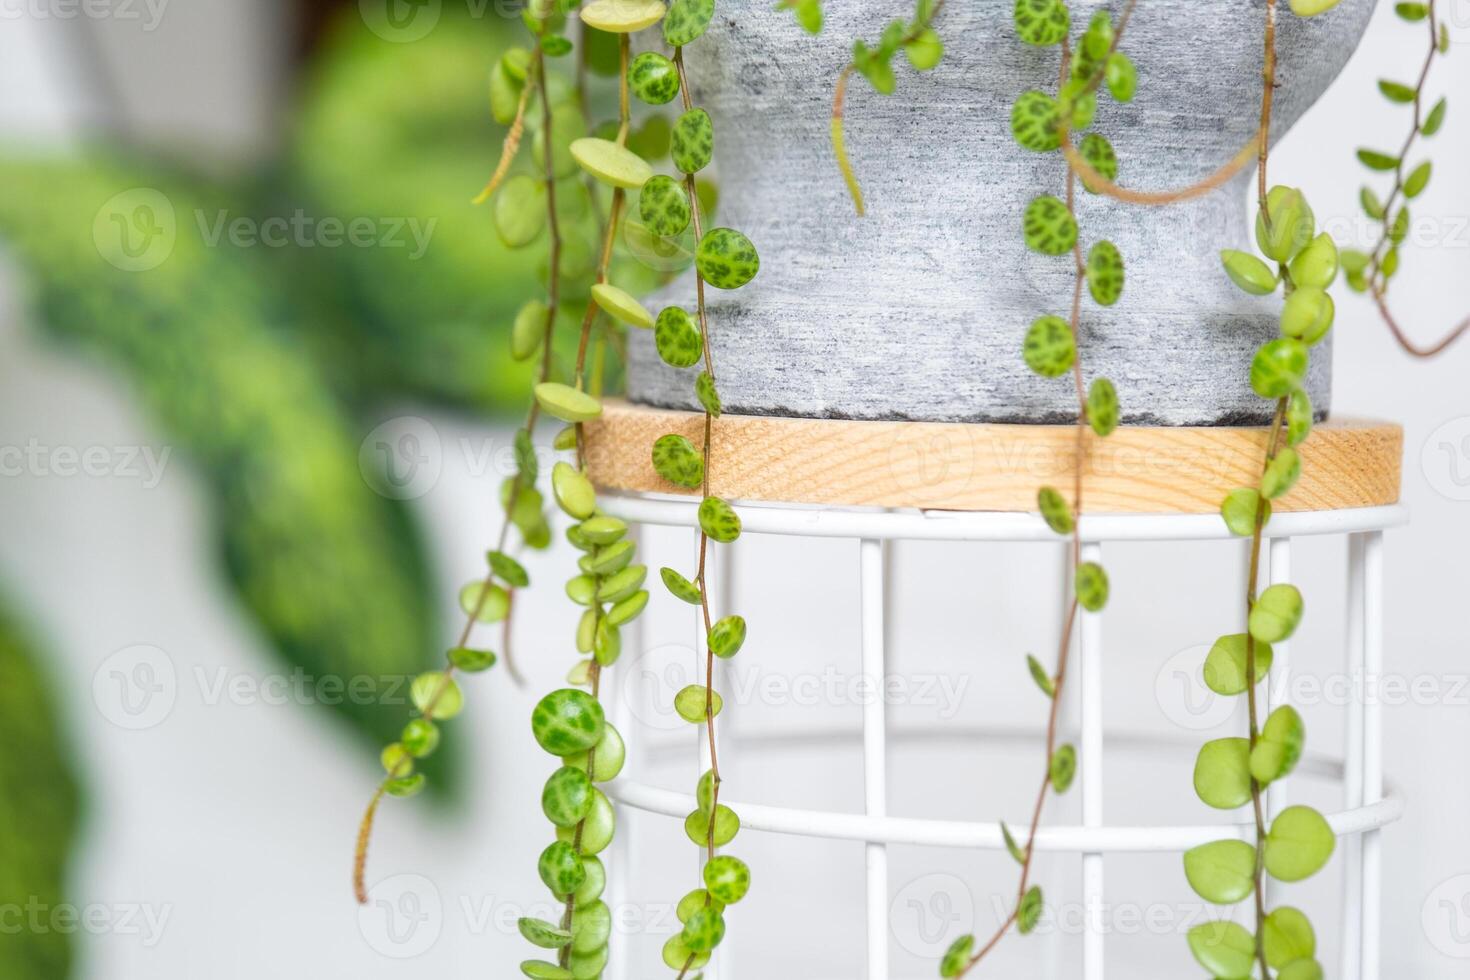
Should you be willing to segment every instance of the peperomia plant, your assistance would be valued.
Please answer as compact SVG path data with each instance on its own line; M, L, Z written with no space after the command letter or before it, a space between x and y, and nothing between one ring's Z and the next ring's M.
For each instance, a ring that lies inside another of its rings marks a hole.
M615 837L615 810L601 786L621 773L627 750L600 702L602 673L620 658L621 628L641 614L651 598L626 523L604 511L587 473L587 424L599 418L609 359L623 352L627 328L650 330L659 358L688 378L702 413L698 435L668 432L648 447L653 468L670 486L699 493L698 540L692 572L663 567L659 576L670 595L701 609L705 678L678 691L672 707L690 725L703 725L710 766L697 781L684 833L704 853L699 884L676 905L680 929L662 948L663 963L681 979L703 968L726 934L726 910L748 894L752 873L742 860L718 852L740 833L740 818L721 798L714 664L741 651L748 630L744 618L711 608L711 556L738 539L743 523L733 507L714 492L714 436L721 410L706 290L742 288L760 271L757 250L744 233L710 225L711 194L698 177L712 162L715 133L711 115L696 104L686 71L686 48L703 37L715 14L714 0L533 0L524 17L535 44L503 55L491 76L492 111L510 127L500 160L479 200L492 202L496 230L507 244L526 248L547 234L546 297L527 304L516 318L511 343L517 358L540 357L539 380L515 444L516 472L501 489L506 521L484 577L461 590L467 623L445 666L414 683L415 716L383 756L386 776L364 819L355 875L361 899L368 836L379 801L423 788L413 764L439 743L438 723L458 714L464 699L454 674L487 669L497 655L469 644L476 624L506 622L505 653L514 594L530 577L509 551L510 527L533 549L551 542L532 435L543 413L568 424L556 437L549 486L580 557L565 592L582 611L573 635L578 658L565 686L540 698L530 720L537 744L559 762L542 789L541 810L556 830L537 860L539 877L564 910L559 920L520 919L522 936L544 952L520 966L524 975L545 980L591 980L608 964L613 916L602 897L610 871L599 857ZM1083 468L1094 441L1113 434L1122 419L1118 390L1110 379L1085 375L1084 292L1101 308L1118 303L1127 279L1122 251L1106 238L1084 245L1076 209L1078 188L1129 203L1166 204L1210 192L1254 160L1259 168L1258 251L1222 253L1224 274L1253 297L1281 293L1280 332L1241 367L1256 394L1275 404L1256 485L1232 490L1220 506L1227 528L1251 542L1244 632L1220 637L1205 659L1205 680L1216 694L1246 698L1247 735L1207 742L1197 754L1193 787L1205 805L1224 810L1252 807L1253 838L1216 840L1184 854L1184 875L1195 892L1211 904L1253 903L1255 930L1224 920L1197 925L1187 937L1196 960L1216 978L1320 979L1311 921L1295 907L1266 908L1265 876L1292 883L1315 874L1330 858L1336 840L1323 817L1307 806L1291 806L1267 819L1265 791L1294 770L1305 740L1302 718L1288 705L1262 719L1257 688L1269 676L1274 645L1289 639L1304 615L1303 596L1291 584L1259 589L1262 547L1273 502L1296 484L1315 415L1304 385L1312 349L1332 328L1339 253L1297 188L1267 186L1268 145L1275 78L1276 0L1266 0L1260 124L1251 140L1216 172L1189 187L1143 192L1118 185L1119 155L1093 124L1102 93L1123 104L1135 97L1138 72L1120 46L1137 0L1115 17L1098 10L1079 31L1065 0L1015 0L1013 22L1019 42L1059 52L1055 88L1022 91L1011 108L1011 133L1024 151L1063 156L1065 184L1018 207L1022 237L1032 253L1072 261L1071 290L1026 329L1020 355L1043 383L1068 384L1077 395L1072 486L1038 488L1037 508L1050 530L1068 539L1073 586L1053 667L1028 655L1027 670L1049 703L1041 783L1023 835L1002 824L1003 842L1020 867L1015 899L998 929L982 943L970 934L956 940L938 965L941 977L967 976L1014 927L1024 935L1037 927L1045 901L1031 871L1047 797L1068 792L1078 768L1078 751L1058 738L1072 637L1082 616L1103 611L1111 589L1105 568L1084 558ZM1385 228L1374 252L1341 257L1350 284L1382 301L1409 218L1397 200L1414 198L1428 184L1428 164L1406 171L1402 160L1416 137L1433 135L1445 117L1443 100L1425 116L1419 110L1429 65L1445 46L1432 1L1397 5L1401 18L1429 22L1432 47L1417 86L1382 83L1385 96L1415 105L1414 130L1400 155L1359 154L1370 167L1396 173L1386 204L1365 190L1364 206ZM843 142L843 104L850 75L862 74L880 94L894 91L893 59L900 50L918 71L937 66L944 50L934 24L944 0L919 0L912 21L892 21L875 46L859 41L838 82L831 132L836 154L859 214L864 203ZM665 273L692 267L692 309L670 305L654 315L636 298ZM593 126L588 74L615 78L617 122ZM661 144L655 124L633 129L632 99L652 106L679 105ZM823 26L821 0L781 0L813 34ZM570 364L559 363L554 343L563 322L577 340ZM1336 0L1291 0L1297 15L1330 10ZM570 79L551 70L554 60L575 54L578 68ZM515 169L529 131L535 172ZM634 56L632 36L647 31L651 47ZM654 171L666 153L674 173Z

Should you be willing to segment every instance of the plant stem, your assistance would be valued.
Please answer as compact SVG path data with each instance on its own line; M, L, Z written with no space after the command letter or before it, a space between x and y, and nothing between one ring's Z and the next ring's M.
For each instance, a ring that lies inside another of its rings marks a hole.
M847 90L852 75L858 67L850 62L839 75L835 89L831 116L830 133L834 154L858 216L866 216L865 200L857 177L846 148L844 119ZM922 20L916 19L898 45L902 47L916 40L927 30L943 8L945 0L936 0L927 17Z
M710 548L709 536L701 527L698 544L697 572L694 581L699 591L701 612L706 637L705 676L706 681L705 722L712 777L712 799L706 838L707 859L714 859L716 819L722 782L717 751L713 675L715 655L708 642L712 624L709 597L708 555ZM713 383L716 377L710 335L704 278L695 265L697 316L700 329L705 370ZM712 448L713 415L706 409L704 413L702 454L703 464L702 495L707 498L710 494L713 457ZM685 173L685 189L690 204L692 225L696 242L703 239L702 218L695 176ZM682 46L676 48L673 60L678 73L684 112L692 111L693 107ZM678 975L679 980L684 978L695 962L696 953L686 959Z

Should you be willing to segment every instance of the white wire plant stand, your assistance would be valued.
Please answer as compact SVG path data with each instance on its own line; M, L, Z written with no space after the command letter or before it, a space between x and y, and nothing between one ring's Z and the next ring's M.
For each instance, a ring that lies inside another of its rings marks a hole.
M1109 854L1178 852L1231 835L1254 841L1254 823L1128 826L1107 823L1103 799L1109 746L1103 696L1105 611L1080 613L1072 687L1080 708L1077 743L1081 822L1073 824L1042 823L1035 842L1038 851L1081 855L1081 979L1104 980L1106 960L1106 873ZM902 541L1057 543L1058 539L1037 514L1009 510L977 511L745 501L735 499L746 533L858 541L861 614L860 652L846 666L877 682L889 674L890 548ZM896 845L1004 851L1000 822L902 818L888 815L889 757L893 737L883 697L864 701L862 717L863 812L834 812L740 802L736 786L728 803L740 814L743 831L863 842L866 856L865 980L886 980L890 975L890 892L888 847ZM1324 814L1337 837L1344 873L1339 972L1343 980L1379 980L1381 957L1382 828L1400 818L1405 805L1384 777L1382 703L1369 696L1370 684L1351 683L1341 758L1306 755L1297 772L1341 783L1342 806ZM1356 681L1381 675L1383 667L1383 532L1407 522L1407 509L1390 501L1374 505L1277 512L1267 526L1262 569L1263 583L1291 583L1294 540L1327 535L1344 539L1347 554L1345 676ZM1168 543L1233 539L1217 513L1085 513L1079 524L1084 560L1102 562L1109 545L1136 542ZM608 787L624 825L614 845L613 901L619 901L617 880L630 873L628 820L640 812L682 819L698 806L693 795L639 782L635 731L625 775ZM623 483L604 495L603 508L636 527L698 528L696 499L627 485L648 484L644 476L631 481L604 458L600 483ZM1290 689L1290 643L1276 644L1265 713L1277 707ZM740 610L729 568L716 568L714 616ZM1392 456L1392 498L1397 499L1397 444L1391 444L1380 458L1348 460L1340 465L1381 469ZM722 948L703 972L707 980L740 980ZM611 980L643 980L643 975L615 949L607 974ZM1268 789L1267 820L1286 807L1290 780ZM618 698L613 719L620 725L634 725L624 698ZM739 737L718 740L722 758L741 752ZM709 766L709 744L700 726L700 772ZM704 631L693 623L695 654L703 662Z

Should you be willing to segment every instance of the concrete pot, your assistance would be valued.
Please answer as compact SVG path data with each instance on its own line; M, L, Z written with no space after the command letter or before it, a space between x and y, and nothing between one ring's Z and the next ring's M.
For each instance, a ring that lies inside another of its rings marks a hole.
M1038 314L1070 312L1072 260L1030 254L1020 239L1021 210L1038 193L1062 194L1065 172L1060 153L1036 154L1018 147L1008 134L1011 104L1027 88L1055 91L1059 50L1028 47L1015 38L1009 1L949 2L936 23L948 46L940 68L919 76L898 59L899 91L882 98L856 78L847 105L848 144L868 199L869 217L856 218L833 158L828 133L832 88L856 37L875 39L890 11L874 3L829 4L826 30L814 39L769 0L721 0L716 22L687 53L694 99L714 116L721 203L716 222L746 231L762 254L757 280L737 292L709 291L715 361L727 411L780 416L1059 423L1076 417L1073 381L1032 376L1019 357L1023 333ZM1104 310L1085 298L1079 337L1086 375L1114 380L1128 424L1203 425L1266 422L1272 407L1248 389L1248 367L1254 348L1277 333L1279 298L1251 299L1228 284L1217 259L1221 247L1253 248L1251 171L1201 200L1148 209L1078 192L1082 245L1110 238L1126 256L1128 284L1121 302ZM1212 172L1249 140L1258 120L1265 1L1150 0L1138 6L1122 46L1139 67L1139 95L1127 106L1103 96L1095 127L1115 144L1124 186L1156 190L1191 183ZM1280 7L1278 88L1272 138L1279 137L1313 104L1346 63L1365 30L1377 0L1345 0L1335 10L1307 21ZM648 333L634 330L628 390L636 403L694 409L693 374L660 363ZM1331 352L1326 342L1315 350L1309 389L1320 414L1329 407ZM695 304L687 276L652 300L652 307ZM1099 4L1073 1L1074 38Z

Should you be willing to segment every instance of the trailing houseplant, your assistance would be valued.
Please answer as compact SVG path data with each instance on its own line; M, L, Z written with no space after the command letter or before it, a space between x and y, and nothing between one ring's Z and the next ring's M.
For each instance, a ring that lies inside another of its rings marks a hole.
M747 635L740 616L716 618L709 601L709 554L739 538L741 521L729 503L714 494L713 432L722 412L713 341L722 310L708 302L706 289L736 290L754 280L761 262L750 239L736 229L707 227L711 195L695 177L712 161L715 119L696 103L684 50L703 36L714 18L715 0L594 0L585 4L540 0L524 13L532 44L502 57L491 85L496 112L512 128L481 201L491 203L502 237L524 247L546 236L545 294L517 316L513 341L518 357L541 355L539 379L517 442L520 469L502 492L508 519L485 578L460 593L469 622L444 671L424 675L414 689L420 714L383 756L387 776L364 821L357 884L374 810L383 795L409 795L423 785L412 766L438 742L434 722L454 715L462 701L451 673L490 666L494 655L466 647L474 623L507 620L514 589L528 585L527 575L506 549L511 526L533 547L549 538L531 439L543 414L567 423L553 444L568 456L549 475L553 499L572 523L566 537L583 554L566 592L583 610L569 685L540 699L531 718L536 741L562 763L542 790L542 806L558 837L537 858L541 879L566 910L559 921L521 919L521 933L547 956L522 963L523 974L546 980L599 977L609 955L611 912L601 898L608 871L597 857L615 833L613 808L597 785L618 775L626 752L598 702L601 674L619 659L619 629L647 605L646 576L623 522L601 512L587 472L587 422L599 417L609 355L648 349L689 388L681 398L702 411L702 444L668 433L647 448L654 468L671 486L700 493L698 549L692 574L662 568L665 589L701 610L705 636L706 680L677 692L673 707L687 722L705 725L711 768L699 779L685 834L706 853L700 885L677 904L681 930L664 945L663 963L681 979L699 970L726 935L725 911L748 894L751 870L736 858L716 853L739 832L739 817L723 803L714 728L722 703L713 683L713 658L735 656ZM1365 164L1397 175L1386 205L1365 194L1368 212L1385 221L1384 239L1371 254L1342 257L1298 189L1268 185L1268 162L1278 95L1278 3L1265 0L1258 120L1240 150L1188 185L1140 192L1119 184L1119 154L1095 125L1102 95L1123 106L1134 99L1141 75L1122 43L1135 19L1150 16L1131 0L1115 14L1098 9L1083 23L1064 0L1016 0L1012 18L1015 42L1055 54L1054 86L1017 92L1010 115L1011 135L1022 150L1065 161L1064 185L1015 205L1023 243L1032 254L1070 260L1059 313L1041 309L1019 342L1020 362L1041 379L1066 379L1076 436L1071 488L1039 487L1036 508L1053 531L1070 539L1073 584L1054 668L1028 657L1028 670L1049 703L1045 758L1037 799L1023 835L1002 824L1004 843L1021 868L1016 900L999 928L984 941L962 935L937 966L941 977L969 975L1015 926L1023 935L1034 928L1044 907L1042 888L1030 879L1036 837L1048 795L1068 791L1077 768L1077 750L1058 740L1058 716L1074 625L1105 607L1111 587L1105 569L1082 558L1083 470L1093 440L1107 438L1128 415L1117 385L1100 371L1085 372L1084 289L1094 302L1087 315L1117 304L1125 282L1124 251L1108 238L1082 243L1079 200L1084 192L1123 206L1168 206L1204 197L1256 164L1255 249L1221 250L1217 276L1254 298L1283 293L1272 335L1234 366L1270 420L1257 485L1229 490L1219 508L1227 528L1251 542L1244 633L1220 637L1205 660L1205 677L1215 692L1247 699L1246 737L1219 739L1201 747L1194 772L1195 793L1210 807L1254 813L1254 840L1225 839L1185 853L1184 875L1199 896L1214 905L1254 904L1253 930L1222 919L1192 928L1187 941L1199 965L1218 978L1321 978L1314 933L1306 913L1291 907L1266 908L1264 878L1296 882L1317 873L1333 853L1334 837L1321 815L1307 806L1288 807L1267 824L1263 791L1292 772L1306 740L1301 718L1289 705L1260 718L1256 688L1270 675L1271 645L1289 638L1304 615L1304 599L1293 585L1257 589L1261 550L1273 500L1288 492L1301 474L1300 447L1324 409L1313 404L1310 350L1328 337L1336 311L1329 290L1343 267L1352 285L1382 301L1407 216L1394 202L1424 190L1428 171L1405 171L1403 157L1363 156ZM897 86L892 64L900 51L919 72L932 69L945 57L943 0L920 0L911 20L892 22L875 45L858 42L837 77L830 131L834 159L860 216L866 207L847 147L843 110L851 77L862 76L882 95ZM633 98L658 107L678 100L682 110L668 127L673 174L658 174L633 141ZM586 74L599 59L615 81L617 122L593 126ZM558 367L551 350L564 307L580 304L575 362ZM1419 116L1420 85L1383 87L1388 98L1416 104L1414 135L1433 135L1444 108ZM566 268L567 225L580 220L597 233L589 261ZM648 285L693 295L693 312L674 303L653 314L637 297ZM803 27L816 34L827 20L819 0L783 0ZM1432 4L1399 4L1405 21L1429 20L1434 53L1444 47ZM1333 10L1336 0L1293 0L1292 14L1307 19ZM539 174L515 171L529 131ZM665 48L634 54L632 37L642 31ZM558 84L553 61L570 56L577 68ZM591 207L559 205L569 193Z

